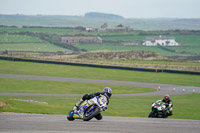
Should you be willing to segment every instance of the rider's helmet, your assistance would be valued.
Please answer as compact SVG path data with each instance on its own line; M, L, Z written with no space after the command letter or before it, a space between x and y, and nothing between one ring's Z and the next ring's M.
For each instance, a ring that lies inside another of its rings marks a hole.
M170 97L167 93L164 97L164 101L167 102L169 101Z
M103 90L103 94L109 99L111 97L112 93L112 92L111 88L107 87L106 86Z

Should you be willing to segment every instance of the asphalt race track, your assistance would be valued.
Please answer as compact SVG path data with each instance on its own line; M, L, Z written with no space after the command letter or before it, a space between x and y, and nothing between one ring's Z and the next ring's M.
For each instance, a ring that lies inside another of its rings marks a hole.
M126 117L112 117L106 116L101 120L92 119L91 121L87 122L81 120L69 121L67 120L66 115L52 115L36 114L32 114L4 113L0 113L0 133L94 133L92 132L99 133L200 133L200 120L194 120L172 119L144 118ZM114 94L115 97L120 96L138 96L161 95L167 94L173 95L182 94L187 94L192 93L192 90L195 89L196 93L200 93L200 87L186 86L172 85L162 84L148 83L144 83L121 81L102 80L92 79L70 78L61 77L41 76L26 75L4 74L0 74L0 78L17 78L22 79L45 80L55 81L72 82L90 83L107 84L120 85L140 87L144 87L157 89L159 85L162 88L158 91L149 93L127 94ZM0 96L82 96L82 94L54 94L16 93L0 93ZM186 89L184 93L182 91L182 89ZM173 88L177 88L174 92Z
M14 113L10 114L4 113L0 113L0 133L91 133L95 132L96 133L199 133L200 129L200 120L192 120L170 119L146 118L124 117L103 117L103 119L99 121L95 119L87 122L81 120L69 121L67 120L65 115L53 115L31 114L18 114Z

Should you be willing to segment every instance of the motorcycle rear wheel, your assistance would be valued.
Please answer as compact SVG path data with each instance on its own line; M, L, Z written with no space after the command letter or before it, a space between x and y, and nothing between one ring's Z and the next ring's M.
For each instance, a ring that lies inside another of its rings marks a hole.
M168 113L166 112L164 112L162 117L165 118L169 117L168 116Z
M85 121L89 121L90 120L94 117L100 113L100 110L97 106L95 109L91 109L91 107L87 109L84 114L83 119Z

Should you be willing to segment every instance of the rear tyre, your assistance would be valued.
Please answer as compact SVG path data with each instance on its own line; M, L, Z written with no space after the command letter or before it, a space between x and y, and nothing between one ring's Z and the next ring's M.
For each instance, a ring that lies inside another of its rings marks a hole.
M67 118L69 121L73 121L74 120L73 115L74 114L73 110L72 110L68 113Z
M85 111L83 118L84 121L88 121L92 119L92 118L96 116L100 113L100 109L97 107L93 108L95 109L90 109L94 106L90 107Z
M101 120L102 118L102 116L100 112L99 114L94 117L98 120Z
M168 112L164 112L162 117L165 118L169 117L168 116Z

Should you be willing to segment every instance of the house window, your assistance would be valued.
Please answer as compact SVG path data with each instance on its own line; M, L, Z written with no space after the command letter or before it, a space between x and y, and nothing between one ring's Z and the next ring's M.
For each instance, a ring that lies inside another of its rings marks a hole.
M166 44L169 44L170 42L171 41L166 41Z

